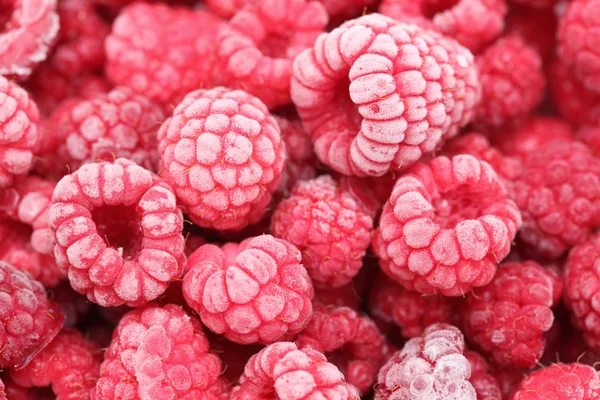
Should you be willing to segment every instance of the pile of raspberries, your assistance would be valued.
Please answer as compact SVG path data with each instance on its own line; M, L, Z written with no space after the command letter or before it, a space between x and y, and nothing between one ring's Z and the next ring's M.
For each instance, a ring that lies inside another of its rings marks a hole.
M0 400L600 400L600 0L0 0Z

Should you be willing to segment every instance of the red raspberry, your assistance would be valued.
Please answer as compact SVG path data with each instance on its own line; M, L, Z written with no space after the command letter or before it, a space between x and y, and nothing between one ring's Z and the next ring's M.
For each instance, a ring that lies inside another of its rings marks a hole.
M458 155L450 159L444 156L437 157L427 164L420 163L397 181L390 199L384 207L379 227L374 237L373 246L384 272L406 288L427 294L440 293L447 296L462 296L474 287L485 286L494 276L498 264L510 251L511 242L521 224L521 217L515 204L508 199L500 180L489 164L469 155Z
M155 299L163 293L171 281L179 278L185 269L183 218L172 189L155 175L126 159L118 159L113 163L103 162L83 165L78 171L65 177L57 184L50 213L50 222L56 237L55 256L59 267L68 272L70 283L76 291L87 296L90 301L105 307L125 304L136 306Z
M471 376L470 381L476 391L478 400L502 400L502 391L499 383L493 372L489 370L489 366L484 357L473 351L467 351L463 354L467 359L470 365L471 371Z
M530 154L524 162L523 176L514 183L514 199L523 216L523 226L519 233L520 239L536 254L543 257L555 259L560 257L572 246L583 242L598 224L600 215L600 160L593 156L589 148L583 144L576 142L551 144Z
M309 348L300 350L293 343L285 342L278 342L266 347L250 359L247 364L238 386L233 388L231 400L244 400L248 399L265 400L284 400L309 399L338 400L358 400L359 398L353 387L346 383L343 375L336 366L328 362L326 357L318 351Z
M56 12L57 0L2 0L2 10L0 14L0 27L4 26L0 33L0 75L17 77L23 79L27 78L35 66L46 59L49 49L53 45L59 30L59 18Z
M58 305L47 298L44 288L39 282L34 280L27 274L14 268L9 264L0 261L0 368L12 367L17 368L22 368L53 339L63 325L64 317Z
M214 245L203 245L191 258L199 260L186 275L183 281L183 294L188 304L199 314L202 321L211 331L224 335L227 339L237 343L248 344L256 343L267 344L281 340L287 336L296 334L304 328L311 316L313 291L312 284L301 262L300 252L292 245L287 242L268 235L247 239L239 245L230 244L220 248Z
M223 23L209 12L179 7L172 7L162 4L153 5L142 2L136 2L124 8L112 25L112 31L105 43L107 61L106 76L117 85L127 86L135 91L168 108L177 104L188 92L203 87L212 87L215 80L213 74L217 59L216 48L216 36Z
M381 400L391 399L398 400L426 399L431 400L453 399L470 400L476 400L476 392L469 380L471 373L469 362L463 354L465 350L464 338L459 330L453 326L445 324L434 324L426 328L422 336L410 339L401 350L395 353L380 370L374 400Z
M512 121L526 118L541 103L545 87L545 78L542 69L542 61L538 53L516 36L508 36L500 39L487 49L477 60L483 92L482 99L477 109L476 122L481 125L496 128L503 126Z
M179 200L183 203L190 218L201 227L223 230L240 230L250 224L258 222L266 212L273 192L277 189L285 160L285 146L281 139L279 127L264 104L258 99L242 91L223 88L215 88L210 90L199 90L189 93L159 130L159 149L162 159L162 176L172 184Z
M331 32L320 36L312 49L304 51L295 60L291 91L292 97L305 127L313 138L317 157L332 169L347 175L383 175L390 170L408 166L420 158L423 153L432 151L442 138L454 136L460 128L471 121L480 89L473 58L469 51L453 40L416 26L403 24L378 14L371 14L345 23Z
M218 15L225 18L230 18L246 6L252 5L257 0L205 0L204 2L207 7L213 12Z
M234 15L225 29L221 31L218 37L218 53L223 85L236 89L242 89L257 97L271 109L290 103L290 84L293 60L301 52L312 45L328 24L328 14L323 5L317 1L303 0L259 0Z
M587 145L593 152L596 156L600 155L600 119L597 124L591 125L585 125L580 128L575 135L575 139Z
M52 342L33 358L25 368L17 370L11 370L11 378L18 384L24 387L43 387L51 385L57 400L87 399L91 390L95 387L99 374L100 363L102 359L102 353L100 348L83 337L81 333L73 329L64 329L54 338Z
M600 398L600 379L597 372L591 367L581 364L576 363L570 364L556 363L545 368L534 371L520 383L518 389L512 398L514 400L536 400L541 399L564 400L592 400Z
M118 400L211 399L205 396L217 382L221 369L221 363L217 355L210 351L208 341L203 332L200 322L183 311L180 307L170 304L161 308L154 306L140 308L130 312L122 318L113 335L113 340L105 355L100 371L100 377L91 398L98 400Z
M556 35L558 20L553 8L533 8L535 2L542 3L554 2L556 0L511 0L515 2L527 3L532 6L511 6L505 22L505 35L509 36L514 35L519 37L529 46L535 49L545 63L551 60L554 54Z

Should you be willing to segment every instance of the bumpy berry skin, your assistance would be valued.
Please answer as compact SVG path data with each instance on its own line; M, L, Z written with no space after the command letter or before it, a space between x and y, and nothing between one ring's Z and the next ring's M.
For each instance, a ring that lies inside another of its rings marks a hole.
M471 121L480 93L480 88L473 57L469 51L453 40L414 25L403 24L378 14L371 14L345 23L329 33L320 36L312 49L304 51L295 60L291 91L292 98L305 127L314 140L316 154L323 163L345 175L380 176L389 171L408 166L420 158L422 154L432 151L441 140L455 135L459 129Z
M499 40L485 50L483 54L477 58L483 92L481 101L477 109L476 122L481 125L491 127L500 127L510 122L527 117L541 102L545 87L545 79L542 67L542 61L538 53L516 36L509 36Z
M475 390L469 381L471 370L469 362L463 354L465 350L464 339L460 331L456 327L445 324L434 324L426 328L422 336L410 340L404 345L403 349L395 353L380 370L378 378L378 386L375 391L375 400L395 399L400 400L424 399L433 400L451 399L476 400L476 394Z
M536 400L540 399L571 400L591 400L600 398L600 379L596 370L589 366L576 363L570 364L556 363L545 368L539 369L529 374L520 384L516 392L511 399L516 400Z
M209 350L209 343L198 320L190 316L178 306L170 304L163 307L151 306L131 311L122 318L114 333L112 342L106 353L100 369L100 378L92 395L93 400L135 400L140 399L153 400L176 399L188 400L197 399L216 399L207 395L213 385L217 383L221 369L221 362L217 355Z
M185 206L188 216L201 227L223 230L240 230L250 224L258 222L266 212L273 192L277 189L284 165L286 152L277 123L261 100L242 91L219 87L209 90L199 90L189 93L174 111L173 116L162 125L158 134L162 166L161 174L173 187L181 203Z
M65 177L57 184L50 213L50 221L56 240L54 252L58 265L67 273L72 286L77 292L87 295L90 301L105 307L125 304L135 306L151 301L161 295L172 281L178 279L184 271L186 260L184 253L183 218L172 189L157 176L126 159L118 159L113 163L103 162L83 165L78 171Z
M64 317L57 304L48 299L43 286L24 272L18 270L4 262L0 262L0 318L2 322L0 326L0 368L22 368L55 337L63 325Z
M345 382L344 376L335 365L329 363L323 354L310 348L299 350L294 343L286 342L278 342L268 346L252 357L246 365L244 373L240 378L239 385L234 388L231 394L231 400L291 400L312 398L327 400L359 400L359 396L352 387Z
M301 250L304 264L311 278L316 284L337 287L348 283L359 271L362 266L362 260L370 243L373 226L372 215L359 199L329 176L325 175L310 181L302 181L297 184L289 197L278 204L271 220L271 231L273 235L291 243Z
M317 1L309 0L259 0L235 14L218 36L218 48L219 64L222 68L221 84L231 88L244 90L260 99L271 109L290 103L290 83L294 58L301 52L312 45L328 24L328 14L323 5Z
M305 327L312 313L312 304L313 290L311 281L302 265L300 252L288 242L268 235L247 239L239 245L229 244L220 248L214 245L203 245L190 259L198 260L187 273L183 281L183 293L187 302L200 316L204 325L217 334L223 334L229 340L243 344L259 343L264 344L272 343L299 332Z
M463 354L467 359L470 365L471 371L470 381L476 391L478 400L502 400L502 391L499 383L493 372L489 370L489 366L485 358L473 351L467 351Z
M519 232L520 239L537 255L552 259L559 258L572 246L584 242L594 227L598 226L600 214L600 160L593 156L589 148L582 143L572 142L551 144L530 154L524 162L522 177L514 183L514 199L523 216L523 226Z
M34 357L25 368L18 370L11 370L11 378L18 384L25 387L43 387L51 385L57 400L88 399L90 391L95 387L99 374L102 353L100 347L84 338L79 331L72 329L64 329L55 337L53 341Z
M511 242L521 224L521 216L515 204L508 199L500 180L489 164L469 155L458 155L450 159L444 156L437 157L427 164L420 163L398 179L390 199L383 209L379 227L374 236L373 247L380 260L380 265L385 273L408 289L427 294L440 293L447 296L461 296L472 289L489 283L495 274L497 265L510 251Z

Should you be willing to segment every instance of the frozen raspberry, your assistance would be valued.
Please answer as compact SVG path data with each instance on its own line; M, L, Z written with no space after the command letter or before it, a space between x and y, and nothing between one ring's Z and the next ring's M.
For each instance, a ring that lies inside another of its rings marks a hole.
M258 343L266 344L275 342L301 331L307 324L312 312L313 288L309 277L301 263L301 254L294 246L283 240L277 239L269 235L264 235L249 239L239 245L229 244L222 248L212 245L202 246L191 258L199 260L186 275L183 281L183 294L189 305L199 314L202 321L211 331L224 335L227 339L237 343L247 344Z
M315 287L314 289L315 295L313 299L313 304L321 304L327 306L344 307L348 307L354 310L359 311L361 307L362 294L357 289L356 285L353 281L345 285L336 288L326 287Z
M600 119L597 124L591 125L585 125L581 127L577 132L575 136L576 140L582 142L588 146L592 150L595 155L600 155Z
M471 373L470 363L463 354L465 350L464 338L459 330L453 326L445 324L433 324L428 327L420 337L411 339L404 345L403 349L395 353L380 370L375 395L375 400L384 400L388 399L401 400L423 399L434 400L451 399L476 400L476 392L469 380Z
M154 306L140 308L130 312L122 318L113 335L113 340L105 355L100 371L100 378L92 395L95 400L121 400L210 399L204 396L217 381L221 370L221 363L217 355L209 350L209 343L203 332L200 322L183 311L179 306L167 305L161 308Z
M218 15L225 18L230 18L245 7L251 5L257 1L255 0L205 0L204 2L207 7L213 12Z
M0 261L0 361L0 368L12 367L17 368L22 368L40 351L51 342L63 325L64 317L58 305L47 298L44 287L24 272L16 269L9 264Z
M184 253L183 218L172 189L155 175L126 159L118 159L113 163L106 162L87 164L74 173L65 177L57 184L50 213L51 225L56 237L55 255L58 265L67 272L72 286L77 292L87 295L89 300L102 306L139 305L155 299L163 293L171 281L179 278L184 271L186 259Z
M15 178L26 174L33 167L33 152L36 148L40 140L37 125L39 117L39 112L36 105L30 98L26 91L14 83L0 76L0 129L0 190L10 186ZM0 33L0 47L2 36Z
M223 23L209 12L179 7L170 7L164 4L149 4L142 2L136 2L124 8L112 25L112 31L105 43L107 61L106 76L117 85L126 86L143 95L167 107L173 107L190 91L203 87L212 87L215 81L213 74L217 59L216 46L216 36Z
M35 356L25 368L11 371L11 378L18 384L24 387L43 387L51 385L57 400L88 399L90 390L94 388L99 375L100 363L102 359L102 353L100 347L85 339L76 329L64 329L55 337L51 343Z
M545 87L545 79L542 67L542 61L538 53L516 36L509 36L501 39L485 50L483 54L477 58L483 92L481 102L477 108L476 122L480 125L495 128L505 125L510 122L527 117L541 102Z
M374 237L373 246L384 272L406 288L427 294L440 293L447 296L461 296L475 287L487 285L494 276L498 263L509 253L512 240L521 224L521 217L515 204L508 199L500 180L489 164L469 155L458 155L450 159L444 156L437 157L427 164L420 163L398 179L390 199L384 207L380 221L380 226Z
M189 93L174 111L173 116L164 123L158 132L159 148L162 159L162 176L170 182L192 221L202 227L223 230L240 230L250 224L258 222L266 212L273 192L277 189L285 160L285 145L281 139L280 129L264 104L258 99L242 91L223 88L216 88L209 90L199 90Z
M514 400L536 400L541 399L564 400L591 400L600 398L600 379L597 372L591 367L581 364L576 363L570 364L557 363L530 373L520 384L517 391L512 398Z
M558 20L552 7L542 9L525 6L511 6L506 21L505 35L509 36L513 35L517 36L536 51L541 57L544 62L548 62L554 54L554 50ZM548 0L539 0L539 3L548 2ZM529 3L536 1L524 0ZM523 2L522 0L512 0ZM554 0L549 1L554 2Z
M502 391L499 383L497 379L489 368L487 361L479 354L473 351L467 351L463 354L467 359L471 368L471 374L470 381L476 391L478 400L502 400Z
M59 18L56 12L57 0L3 0L0 4L3 8L0 12L0 27L5 26L0 32L0 75L17 77L23 79L27 78L35 66L46 59L50 48L54 43L59 30Z
M364 13L366 8L376 2L376 0L319 0L325 7L329 15L337 20L344 20L349 18L356 17Z
M359 398L353 387L346 383L343 375L336 366L328 362L326 357L318 351L309 348L300 350L293 343L285 342L277 342L265 348L251 358L246 365L244 373L240 379L239 385L234 388L232 392L231 400L245 400L249 399L266 400L288 400L311 399L336 400L358 400Z
M522 177L514 183L514 199L523 216L523 226L519 233L520 239L537 255L553 259L560 257L572 246L583 242L589 235L594 227L599 226L600 208L600 160L593 156L589 148L583 144L576 142L564 142L551 144L530 154L524 162Z
M271 109L290 102L290 84L293 60L301 52L312 45L328 24L328 14L323 5L317 1L305 0L258 0L251 6L247 7L236 13L219 35L218 40L218 48L219 64L222 68L221 84L236 89L242 89L257 97Z
M560 18L557 39L558 44L557 55L565 65L571 69L576 77L587 89L600 94L600 0L574 0L569 2L564 13Z
M470 52L453 40L416 26L403 24L378 14L371 14L345 23L331 32L320 36L312 49L306 50L295 59L291 89L292 99L307 130L314 140L315 150L319 159L333 169L347 175L383 175L390 170L408 166L420 158L423 153L432 151L442 138L454 136L460 128L471 121L480 89L473 57Z
M68 282L64 282L54 288L48 290L48 294L51 299L58 303L65 316L64 327L73 327L82 322L92 309L92 303L89 302L86 297L79 294L73 290Z

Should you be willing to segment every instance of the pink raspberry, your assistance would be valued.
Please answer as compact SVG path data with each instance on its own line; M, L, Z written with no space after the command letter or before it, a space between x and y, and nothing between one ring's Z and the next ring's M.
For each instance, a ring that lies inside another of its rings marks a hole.
M203 332L200 322L175 305L167 305L163 307L150 306L137 309L127 314L122 318L113 335L112 343L106 352L100 370L100 377L92 395L93 400L118 400L215 399L205 396L217 382L221 371L221 363L219 357L209 349L209 343Z
M463 354L465 350L465 345L463 335L456 327L445 324L433 324L426 328L423 335L409 340L400 351L396 352L379 371L378 385L375 391L375 400L384 400L388 399L401 400L423 399L434 400L451 399L476 400L476 392L469 380L471 376L471 370L469 362Z
M89 300L104 307L126 304L136 306L155 299L165 291L170 282L179 278L184 271L186 260L184 253L183 218L172 189L155 175L127 159L118 159L113 163L103 162L83 165L78 171L65 177L57 184L50 213L50 222L56 238L55 255L58 265L67 272L72 286L77 292L87 295Z
M259 99L242 91L223 88L216 88L209 90L199 90L189 93L174 111L173 116L164 123L158 132L159 148L162 159L162 175L173 187L181 203L185 206L189 217L201 227L223 230L240 230L250 224L258 222L266 212L273 192L277 189L285 160L285 144L281 141L280 129L266 107Z
M472 119L480 90L474 59L470 52L453 40L416 26L403 24L378 14L371 14L345 23L331 32L320 36L312 49L304 51L295 59L291 90L291 95L306 129L313 139L316 153L320 160L333 169L347 175L383 175L388 171L408 166L420 158L423 153L432 152L441 139L453 136Z
M383 271L406 288L427 294L440 293L447 296L462 296L474 287L484 286L492 280L498 264L510 251L511 242L521 224L521 217L515 204L508 199L500 180L489 164L469 155L458 155L451 158L440 156L426 164L420 163L398 179L390 199L383 209L379 228L374 236L373 247L380 260Z
M290 84L293 60L300 52L313 45L316 39L324 30L328 22L328 14L323 5L317 1L305 0L258 0L235 14L218 36L218 48L219 64L222 68L222 84L231 88L244 90L260 99L271 109L290 103Z
M301 250L304 264L312 280L317 284L336 287L346 284L357 274L362 266L362 260L370 244L373 227L373 216L360 200L350 192L346 190L327 174L310 181L302 181L297 184L289 197L277 205L271 221L271 231L273 235L291 243Z
M600 160L595 157L587 146L577 142L553 143L532 153L525 161L521 178L514 182L514 199L523 216L523 225L519 233L520 239L537 255L554 259L559 258L572 246L583 242L600 222Z
M342 373L333 364L329 363L323 354L310 348L299 350L294 343L286 342L278 342L268 346L252 357L247 364L238 386L233 388L231 400L244 400L248 399L263 400L285 400L308 399L339 400L360 400L353 387L347 384Z
M63 325L64 317L58 305L47 298L44 288L38 281L32 279L27 273L18 270L9 264L0 261L0 368L23 368L38 353L51 342Z
M33 167L33 154L40 140L37 125L39 117L39 112L36 105L30 98L26 91L14 83L0 75L0 103L2 107L0 111L0 189L4 189L12 184L15 178L25 175ZM0 33L0 47L2 38Z
M511 6L505 21L505 35L509 36L514 35L519 37L529 46L535 49L545 63L551 60L554 55L558 19L552 7L544 8L535 8L528 6ZM541 3L545 3L555 2L555 0L511 0L514 2L528 3L533 7L535 2Z
M257 1L255 0L205 0L204 2L207 7L213 12L218 15L225 18L230 18L245 7L251 5Z
M471 371L470 381L476 391L478 400L502 400L502 391L499 383L493 372L489 370L489 366L485 358L473 351L467 351L463 354L467 359L470 365Z
M301 331L306 325L311 316L313 291L311 281L302 265L300 252L294 246L287 242L268 235L247 239L239 245L229 244L220 248L214 245L204 245L191 257L199 261L190 268L183 281L183 294L188 304L199 314L202 321L211 331L224 335L227 339L237 343L248 344L257 343L266 344L276 342Z
M46 59L50 48L54 43L59 30L59 18L56 12L57 0L2 0L2 10L0 14L0 26L4 26L0 33L0 75L9 76L25 79L29 76L35 66Z
M535 400L542 399L565 400L591 400L600 398L600 379L596 370L591 367L581 364L576 363L570 364L556 363L545 368L534 371L521 382L516 392L512 398L514 400Z
M597 124L589 125L585 125L580 128L575 135L575 139L585 144L592 150L595 155L600 155L600 119Z
M481 125L496 128L513 121L525 118L542 102L545 86L545 79L542 67L542 61L538 53L516 36L509 36L500 39L487 49L477 60L483 92L482 98L477 110L476 122Z

